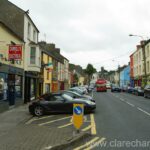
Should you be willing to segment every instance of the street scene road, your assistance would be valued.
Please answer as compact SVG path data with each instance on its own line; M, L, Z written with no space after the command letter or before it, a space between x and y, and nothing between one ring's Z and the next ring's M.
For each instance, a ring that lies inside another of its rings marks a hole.
M102 146L102 149L114 149L120 148L125 150L128 149L137 149L141 150L142 149L146 149L148 150L150 147L149 143L150 135L150 100L142 97L126 93L112 93L109 91L106 93L94 93L94 96L96 100L97 108L95 115L94 114L95 118L97 134L100 137L105 137L106 139L106 143L107 143L106 147ZM100 143L98 148L97 146L97 150L101 148ZM130 142L129 144L126 142ZM147 141L147 146L146 144Z
M21 0L0 0L0 150L104 150L150 150L150 27L150 8L150 0L128 0L124 1L116 0L111 1L107 0L34 0L19 1Z

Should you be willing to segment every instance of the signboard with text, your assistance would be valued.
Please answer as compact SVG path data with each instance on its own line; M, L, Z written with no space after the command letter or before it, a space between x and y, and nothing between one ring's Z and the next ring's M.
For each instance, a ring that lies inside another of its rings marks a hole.
M9 45L8 56L10 61L11 60L13 59L14 60L21 60L22 58L22 46L20 45Z

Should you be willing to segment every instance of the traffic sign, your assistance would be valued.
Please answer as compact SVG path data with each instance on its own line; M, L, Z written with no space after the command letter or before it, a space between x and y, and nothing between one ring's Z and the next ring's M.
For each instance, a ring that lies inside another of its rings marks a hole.
M73 121L74 127L78 130L79 130L83 123L84 117L84 104L74 104L73 107Z

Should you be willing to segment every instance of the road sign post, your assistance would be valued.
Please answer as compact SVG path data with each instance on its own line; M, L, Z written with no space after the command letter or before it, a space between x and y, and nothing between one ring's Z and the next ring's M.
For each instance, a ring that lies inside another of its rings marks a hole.
M73 123L74 127L78 130L76 131L79 132L81 127L83 123L84 117L84 104L74 104L73 107Z

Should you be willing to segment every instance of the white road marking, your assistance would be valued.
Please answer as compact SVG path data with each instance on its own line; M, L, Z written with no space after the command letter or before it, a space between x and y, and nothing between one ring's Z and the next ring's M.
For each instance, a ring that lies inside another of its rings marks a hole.
M121 101L126 101L122 98L120 98Z
M49 147L45 147L44 150L48 150L52 148L52 146L47 146Z
M131 103L127 102L126 101L127 104L133 107L134 107L136 106Z
M99 140L92 144L90 144L92 145L87 148L83 150L90 150L100 145L100 143L101 143L107 138L103 138L99 139Z
M70 123L63 125L58 127L58 128L62 128L67 127L73 124L71 123Z
M91 129L91 125L88 126L82 129L82 131L86 131L90 129Z
M65 117L54 120L46 122L39 124L39 126L41 126L52 123L63 120L70 118L72 116L67 116L69 117Z
M35 117L26 122L25 124L30 124L35 121L44 119L53 117L53 115L49 116L41 117L37 118L39 117Z
M149 113L142 109L138 107L136 108L141 111L149 116L150 116L150 113Z
M94 138L85 144L78 147L73 150L80 150L89 146L93 144L91 143L93 143L99 139L99 137L96 137Z

